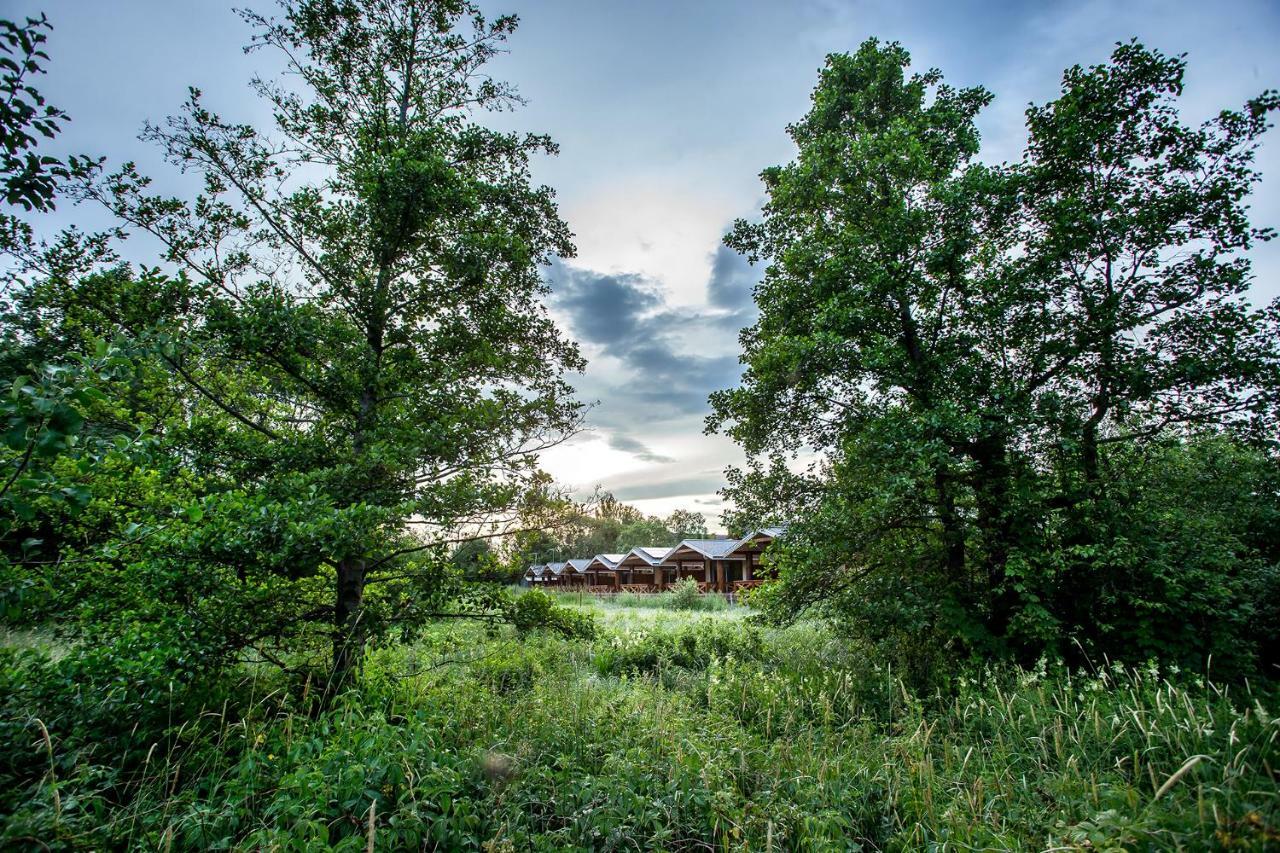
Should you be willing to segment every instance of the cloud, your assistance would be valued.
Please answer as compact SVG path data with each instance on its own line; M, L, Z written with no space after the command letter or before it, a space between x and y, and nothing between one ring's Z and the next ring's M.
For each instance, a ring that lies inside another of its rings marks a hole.
M600 274L573 268L557 262L549 268L554 295L554 304L569 314L575 334L579 339L604 346L606 350L621 343L634 341L643 334L642 316L662 305L662 297L648 287L640 276L628 274Z
M710 278L707 287L708 301L712 306L734 312L741 312L754 307L753 296L754 287L760 279L758 271L750 265L745 257L722 243L717 249L714 256Z
M646 483L627 483L611 491L621 501L629 501L711 494L724 487L724 478L721 473L716 472L704 476L665 480Z
M647 419L706 413L709 392L737 384L741 374L736 353L735 331L747 320L743 311L709 310L669 306L658 287L640 275L597 273L558 262L548 268L547 276L553 290L552 307L567 316L574 338L597 347L601 355L615 361L623 370L610 372L608 366L589 368L608 395L597 412L597 422L612 426L642 423Z
M663 464L675 462L674 458L657 453L652 450L643 442L633 437L617 432L611 432L608 439L608 445L612 448L624 452L630 453L642 461Z

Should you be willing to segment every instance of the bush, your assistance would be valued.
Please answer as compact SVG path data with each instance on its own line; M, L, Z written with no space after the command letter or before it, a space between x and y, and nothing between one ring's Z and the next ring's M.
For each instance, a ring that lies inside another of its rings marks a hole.
M603 675L620 675L626 673L653 673L664 667L675 667L698 671L705 670L713 660L729 657L757 660L764 654L763 634L757 628L714 620L701 620L694 624L677 629L627 630L614 635L608 642L597 644L595 651L596 670Z
M670 605L676 610L694 610L701 609L703 605L702 598L697 582L691 578L687 578L677 581L670 589Z
M595 635L596 628L594 620L589 614L572 608L557 605L549 595L540 589L533 588L516 597L510 607L509 616L518 633L525 634L538 629L552 630L564 636L589 639Z

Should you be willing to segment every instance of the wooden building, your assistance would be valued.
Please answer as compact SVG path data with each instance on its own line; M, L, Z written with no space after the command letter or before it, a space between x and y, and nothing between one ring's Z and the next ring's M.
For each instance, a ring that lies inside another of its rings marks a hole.
M583 558L581 559L570 559L565 564L564 577L567 585L583 587L588 585L587 569L592 560Z
M608 554L597 554L589 561L586 571L588 588L599 592L617 590L621 578L615 570L618 562L627 554L615 553Z
M783 527L770 527L753 531L738 541L734 548L730 553L730 557L741 557L742 578L729 582L729 591L738 591L752 588L761 584L766 580L777 578L776 568L761 566L760 557L773 541L785 531Z
M722 538L684 540L673 547L637 547L625 554L596 554L591 559L581 558L530 567L525 576L531 582L559 586L580 586L594 592L649 592L665 590L680 579L693 578L704 592L731 593L749 589L776 575L776 570L762 566L761 555L785 528L773 527L755 530L740 539Z
M670 548L665 546L642 547L638 545L621 558L617 563L614 570L619 577L618 588L624 591L649 592L658 588L657 584L662 573L660 567Z
M697 580L702 590L722 592L732 591L732 582L744 578L743 562L744 556L733 553L740 540L724 538L720 539L693 539L685 540L669 550L663 561L663 582L672 582L689 576ZM659 588L665 588L666 583L661 583Z

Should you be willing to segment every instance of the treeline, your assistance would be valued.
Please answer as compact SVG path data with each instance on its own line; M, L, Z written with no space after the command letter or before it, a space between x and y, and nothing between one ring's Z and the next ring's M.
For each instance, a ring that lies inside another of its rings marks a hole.
M687 538L702 538L708 536L705 515L680 508L666 517L647 515L637 508L617 500L609 492L603 492L584 504L576 505L572 514L556 526L521 534L514 537L518 562L529 563L561 561L573 558L589 558L600 553L625 553L638 546L671 546Z
M519 581L529 565L592 557L597 554L625 553L637 546L671 546L687 538L701 538L707 535L705 516L689 510L676 510L666 517L647 515L637 508L619 501L609 492L599 492L585 503L563 498L559 512L543 518L544 527L522 530L498 542L483 537L461 542L453 551L450 560L465 579L510 583Z
M982 162L976 120L992 93L946 84L938 71L911 74L905 49L871 40L852 55L829 56L806 116L789 128L798 157L762 173L768 197L761 222L738 222L725 241L767 267L755 294L760 320L743 334L743 387L716 393L709 429L723 429L749 451L751 466L731 473L730 493L744 522L795 521L775 553L783 582L760 599L780 621L821 611L922 679L961 660L1060 658L1074 664L1155 659L1226 678L1275 669L1280 660L1280 470L1277 466L1277 404L1280 400L1280 300L1263 306L1252 300L1249 250L1275 233L1251 224L1246 201L1260 180L1253 157L1280 101L1274 90L1192 125L1179 114L1186 61L1132 43L1118 44L1108 63L1066 70L1058 98L1026 109L1027 146L1021 160L997 165ZM815 450L819 461L800 471L794 448Z

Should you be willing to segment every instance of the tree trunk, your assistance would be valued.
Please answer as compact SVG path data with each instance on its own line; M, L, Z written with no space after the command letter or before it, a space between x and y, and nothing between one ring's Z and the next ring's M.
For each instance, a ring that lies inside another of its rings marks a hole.
M1007 443L1001 434L991 434L975 443L973 456L976 466L975 500L977 507L976 524L984 546L985 602L988 614L987 629L994 638L1004 639L1017 605L1016 596L1006 586L1008 560L1013 546L1015 519L1018 508L1014 503Z
M965 536L961 520L957 512L954 494L951 489L950 478L944 470L940 469L935 473L935 482L937 490L939 521L942 528L944 573L952 585L958 589L964 585L966 554Z
M360 663L364 649L364 629L360 622L366 571L366 561L362 558L344 558L338 564L334 616L333 661L330 682L330 692L335 693L346 687Z

